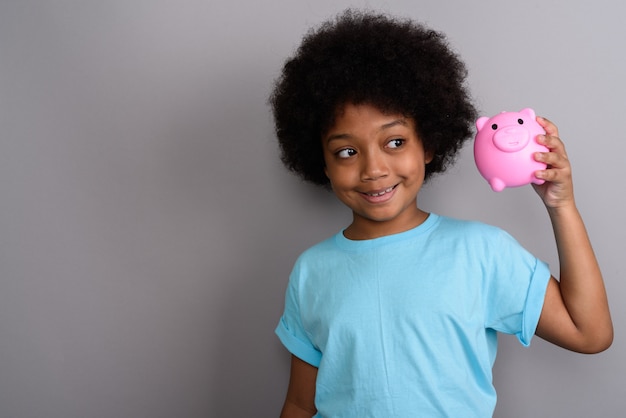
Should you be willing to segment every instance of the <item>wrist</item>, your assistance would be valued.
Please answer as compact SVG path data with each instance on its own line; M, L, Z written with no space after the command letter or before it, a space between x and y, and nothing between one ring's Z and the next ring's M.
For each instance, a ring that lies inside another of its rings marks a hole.
M581 216L576 205L574 201L554 207L549 207L547 208L549 216L553 224L556 226L556 224L571 224L571 222L575 222L581 220Z

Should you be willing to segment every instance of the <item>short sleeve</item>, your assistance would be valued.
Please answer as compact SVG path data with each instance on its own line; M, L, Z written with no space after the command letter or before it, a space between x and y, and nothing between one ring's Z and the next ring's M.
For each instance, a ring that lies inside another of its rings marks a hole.
M537 260L537 264L529 285L525 303L524 313L522 317L522 326L520 330L516 335L520 341L524 346L528 346L535 333L543 307L548 283L551 276L548 265L541 260Z
M496 256L490 258L489 265L485 267L487 292L486 309L486 327L491 328L499 332L516 335L519 341L525 346L529 345L534 334L541 314L548 282L551 276L548 265L535 257L522 247L517 241L504 231L501 231L495 241L497 246L490 252Z
M299 281L299 269L297 263L290 277L285 298L285 308L278 325L275 331L278 337L287 350L300 359L318 368L321 361L321 353L310 340L302 323L300 311L298 288L297 284Z

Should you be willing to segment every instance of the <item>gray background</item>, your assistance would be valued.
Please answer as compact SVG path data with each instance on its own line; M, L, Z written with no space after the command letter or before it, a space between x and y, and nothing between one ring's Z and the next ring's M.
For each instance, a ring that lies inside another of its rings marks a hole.
M286 0L260 1L163 0L55 1L2 0L0 8L0 418L221 417L276 417L286 389L289 357L272 333L283 306L284 291L293 260L302 250L345 226L350 214L327 193L303 184L284 170L279 163L266 98L282 64L307 29L348 6L365 6L421 20L444 32L469 65L471 89L483 116L529 106L558 123L573 164L577 198L605 275L617 334L612 349L595 357L571 353L535 339L529 349L522 348L513 337L503 336L494 375L499 394L497 417L619 417L626 403L624 344L624 181L626 76L624 2L533 0L523 2ZM467 146L455 167L431 183L419 197L423 208L446 215L481 220L504 227L559 272L551 229L542 204L529 187L493 193L478 174Z

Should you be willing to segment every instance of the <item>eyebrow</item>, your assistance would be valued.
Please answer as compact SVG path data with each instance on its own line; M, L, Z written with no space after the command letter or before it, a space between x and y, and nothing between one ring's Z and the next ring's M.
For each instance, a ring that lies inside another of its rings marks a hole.
M409 125L406 119L402 118L403 119L398 119L382 125L379 129L379 131L383 131L399 125L403 126L408 127ZM331 135L326 138L326 142L328 143L334 140L350 138L351 135L343 133Z

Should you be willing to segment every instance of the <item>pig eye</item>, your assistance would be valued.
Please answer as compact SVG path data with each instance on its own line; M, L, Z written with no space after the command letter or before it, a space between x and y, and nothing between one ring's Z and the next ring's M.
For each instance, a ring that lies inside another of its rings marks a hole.
M494 131L498 129L498 125L496 124L492 124L491 127L493 131L494 129Z
M521 125L525 122L521 119L518 119L518 123Z

